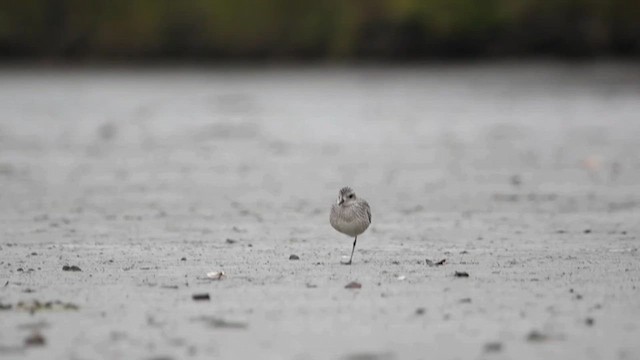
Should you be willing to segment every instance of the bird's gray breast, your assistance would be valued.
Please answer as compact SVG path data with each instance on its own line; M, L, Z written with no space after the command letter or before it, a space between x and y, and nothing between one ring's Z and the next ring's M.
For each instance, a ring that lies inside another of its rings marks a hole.
M370 212L368 211L368 207L361 206L360 204L354 204L354 205L346 207L335 205L332 206L330 218L330 222L333 228L340 232L350 236L356 236L363 233L368 227L370 223Z

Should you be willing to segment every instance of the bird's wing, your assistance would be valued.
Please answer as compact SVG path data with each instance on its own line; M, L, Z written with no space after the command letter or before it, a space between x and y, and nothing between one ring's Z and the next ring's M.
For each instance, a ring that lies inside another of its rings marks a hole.
M366 212L368 217L369 223L371 223L371 213L369 204L366 202L365 201Z

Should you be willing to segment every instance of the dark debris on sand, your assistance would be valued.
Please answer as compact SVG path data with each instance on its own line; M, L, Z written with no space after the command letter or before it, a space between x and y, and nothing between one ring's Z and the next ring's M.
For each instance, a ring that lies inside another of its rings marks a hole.
M500 352L502 349L502 344L499 342L487 342L484 347L484 351L488 353L493 352Z
M34 332L34 333L27 337L24 341L25 346L43 346L47 343L46 342L45 338L39 333L38 332Z
M68 271L77 272L82 271L81 268L75 265L70 266L68 265L64 265L62 269L64 271Z
M431 267L440 266L444 265L446 261L446 259L444 259L437 261L433 261L429 259L425 259L426 265Z
M362 284L361 284L357 282L353 281L344 286L347 289L358 289L362 288Z
M532 342L543 342L549 340L549 336L546 335L536 330L532 330L527 336L527 341Z
M194 294L192 295L192 299L195 301L209 301L210 299L210 295L207 293L197 293L199 294Z

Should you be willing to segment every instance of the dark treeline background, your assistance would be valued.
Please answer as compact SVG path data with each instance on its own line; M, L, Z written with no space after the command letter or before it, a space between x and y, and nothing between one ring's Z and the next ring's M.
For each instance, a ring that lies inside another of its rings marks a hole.
M599 55L640 56L640 0L314 0L0 0L0 54L6 58L115 59L123 58L284 59L416 59L438 57L549 55L585 57Z

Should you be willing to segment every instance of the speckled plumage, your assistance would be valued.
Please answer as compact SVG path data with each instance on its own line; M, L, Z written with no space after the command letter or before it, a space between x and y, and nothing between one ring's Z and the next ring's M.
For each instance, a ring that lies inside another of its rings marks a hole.
M344 187L339 192L337 202L331 207L330 219L330 223L334 229L342 233L355 238L353 245L351 257L347 264L351 264L356 243L358 235L362 234L369 226L371 222L371 214L370 207L366 200L357 198L354 191L348 187Z
M348 206L333 204L330 217L330 222L333 228L344 234L354 237L363 233L367 229L371 222L371 217L370 206L365 200L357 199L354 203Z

